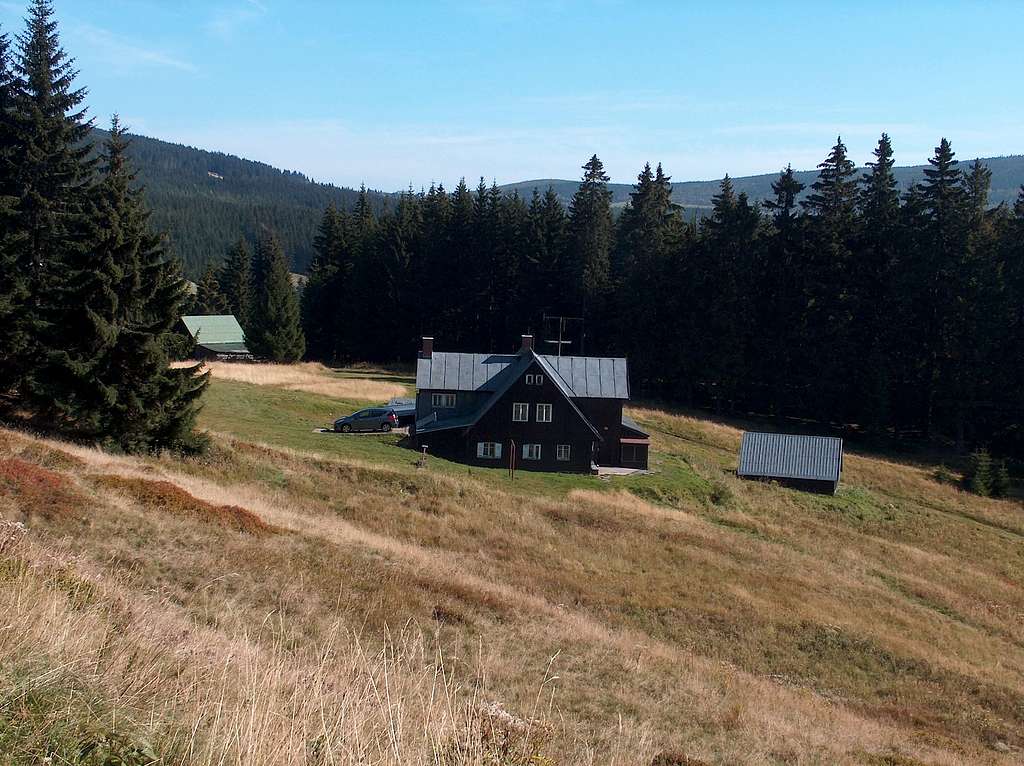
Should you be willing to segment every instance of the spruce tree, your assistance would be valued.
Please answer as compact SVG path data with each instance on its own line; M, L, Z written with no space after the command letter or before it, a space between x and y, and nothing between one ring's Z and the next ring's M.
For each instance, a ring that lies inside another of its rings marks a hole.
M309 269L309 278L301 296L302 325L307 342L307 353L310 358L333 362L343 355L339 335L342 314L346 312L349 297L352 266L347 247L344 217L332 203L325 211L313 244L314 256Z
M613 243L613 224L611 210L611 192L608 188L609 177L596 154L583 167L584 174L580 186L574 195L570 207L568 230L569 257L574 279L567 287L576 298L578 309L591 329L590 335L600 334L603 322L601 314L610 282L610 255Z
M244 238L240 238L229 250L227 256L217 273L216 278L219 292L223 298L226 311L233 314L243 328L248 327L252 310L252 271L251 267L252 257L248 244Z
M801 204L807 212L832 220L836 226L844 219L852 218L856 197L855 164L848 158L846 146L838 136L837 141L824 161L817 166L819 171L818 177L811 187L812 191Z
M987 449L981 448L972 453L970 457L970 464L967 479L967 484L970 491L980 496L987 497L992 495L994 479L994 466L990 455Z
M804 188L804 184L797 180L790 164L786 166L778 178L771 186L774 197L765 200L763 204L766 209L772 211L774 223L777 229L782 230L789 228L796 217L797 198Z
M197 284L197 291L190 311L196 315L222 315L226 312L227 306L226 298L221 292L217 272L212 264L208 264Z
M857 401L855 411L857 419L872 434L879 435L890 421L891 392L895 369L894 358L898 353L899 342L893 334L892 309L899 301L894 285L900 206L896 180L893 171L894 162L892 145L888 135L883 132L874 151L874 161L867 163L869 170L861 178L858 199L861 216L856 256L852 261L849 280L854 308L850 342L853 356L861 362L853 367L853 383Z
M850 292L843 288L850 280L853 238L855 234L856 192L855 168L840 137L824 161L818 165L818 177L811 187L811 193L800 203L810 215L808 229L811 239L804 264L809 309L806 318L805 348L814 350L806 356L807 370L814 381L812 402L817 418L846 420L851 417L854 404L849 394L850 367L856 363L842 352L849 342L853 313L856 309Z
M301 328L299 304L285 256L276 235L264 229L258 240L254 259L257 273L255 309L251 329L247 337L248 348L254 354L274 362L287 363L295 362L301 359L305 350L305 339Z
M18 37L18 54L14 69L12 108L5 113L7 128L13 132L7 143L9 173L4 182L10 195L5 206L4 247L22 285L14 290L27 295L17 311L13 327L3 331L13 336L5 369L5 386L14 386L33 371L36 361L59 349L64 339L67 290L75 278L84 278L81 259L89 225L89 193L95 163L89 159L92 148L87 139L91 128L81 107L86 91L73 87L77 72L61 47L50 0L32 0L24 33ZM9 73L6 86L13 88Z
M964 322L962 290L969 285L964 282L967 250L969 206L963 185L963 178L949 140L942 138L924 172L925 180L920 189L922 210L917 225L922 246L916 266L921 287L926 292L922 304L928 313L917 318L924 328L922 412L925 434L932 437L939 399L949 399L957 403L957 441L962 444L965 414L962 405L967 395L964 362L965 345L975 342Z
M126 155L128 147L125 133L115 116L102 156L102 179L95 192L96 235L92 247L100 262L112 262L116 267L117 306L114 314L115 342L93 373L116 394L99 436L105 443L136 452L168 448L188 451L202 448L204 440L193 432L201 395L207 385L207 374L200 374L198 366L170 369L170 350L187 291L177 263L166 256L162 236L149 230L150 214Z
M634 375L647 382L661 384L660 352L668 341L667 331L673 320L671 295L666 292L668 282L665 278L667 261L680 232L681 222L678 216L678 206L671 201L672 187L660 164L653 172L648 162L639 174L630 204L620 217L612 274L615 285L612 307L613 315L623 316L633 306L646 306L646 310L635 313L633 323L620 323L615 335L617 353L629 353L634 360Z
M528 246L525 279L529 288L525 291L531 298L532 308L526 311L529 317L539 324L544 314L565 315L570 313L565 301L564 285L568 282L566 250L567 222L564 207L553 188L549 186L542 196L535 188L528 211Z
M704 336L694 341L700 344L701 368L712 388L716 409L735 408L740 392L744 362L749 352L749 329L752 322L750 298L750 275L754 264L761 224L759 211L751 206L745 193L736 194L728 174L721 182L719 193L713 197L714 206L712 214L703 227L699 257L696 311L708 329Z
M18 150L18 141L16 115L16 99L18 95L18 85L10 53L10 41L6 34L0 33L0 409L8 402L6 395L12 394L21 373L29 340L25 317L29 292L25 271L18 259L20 233L16 225L15 212L17 208L19 193L15 178L15 166Z
M780 419L790 403L792 392L805 384L801 378L806 366L799 363L802 344L801 330L807 299L803 280L804 252L804 222L800 216L797 198L805 187L796 177L791 166L787 166L772 184L774 197L764 201L764 207L772 213L773 228L763 246L758 252L759 257L754 267L754 278L758 287L752 296L752 307L762 334L754 359L757 378L767 383L766 410Z

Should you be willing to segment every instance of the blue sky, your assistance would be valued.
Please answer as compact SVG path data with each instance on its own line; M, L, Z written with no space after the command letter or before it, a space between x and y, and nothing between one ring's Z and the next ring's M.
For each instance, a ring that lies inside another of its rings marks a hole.
M840 132L857 162L866 161L881 130L891 133L900 165L922 163L943 134L951 139L961 159L1024 152L1024 108L1020 80L1024 65L1024 1L758 2L571 1L331 2L324 0L55 0L65 48L77 58L91 113L103 124L115 110L138 133L258 159L330 182L391 190L481 177L501 183L545 177L576 178L584 161L596 151L615 181L632 182L644 161L659 162L677 181L776 171L789 161L798 169L814 167ZM8 32L20 31L25 2L0 0L0 22Z

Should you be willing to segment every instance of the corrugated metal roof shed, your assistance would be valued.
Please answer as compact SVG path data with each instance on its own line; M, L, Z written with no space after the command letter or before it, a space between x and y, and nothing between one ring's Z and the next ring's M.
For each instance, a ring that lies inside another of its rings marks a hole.
M418 359L416 384L418 389L450 390L459 391L490 390L500 382L494 379L517 359L519 355L479 354L444 352L433 352L430 358ZM537 355L549 372L556 373L573 398L608 398L629 399L627 360L623 358L584 357Z
M182 317L182 321L193 338L203 345L208 347L212 344L244 344L244 333L236 318L232 315L213 315L207 316L191 315Z
M792 479L828 482L839 482L843 455L842 439L834 437L751 432L745 432L742 438L738 475L744 477Z

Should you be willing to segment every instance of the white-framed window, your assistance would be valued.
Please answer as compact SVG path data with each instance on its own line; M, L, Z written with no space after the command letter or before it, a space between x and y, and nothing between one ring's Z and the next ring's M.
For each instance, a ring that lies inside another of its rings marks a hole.
M556 447L556 459L559 461L569 461L571 456L571 445L567 444L558 444Z
M502 452L502 444L499 442L477 442L477 458L500 459Z
M456 405L456 395L453 393L434 393L432 396L432 406L436 409L453 409Z
M541 444L522 444L522 458L525 460L541 460Z
M529 422L529 403L517 403L519 402L513 404L512 418L513 422Z
M541 423L550 423L552 420L552 414L553 406L549 403L538 403L536 406L536 422Z
M525 377L527 385L543 385L544 378L542 374L527 374Z

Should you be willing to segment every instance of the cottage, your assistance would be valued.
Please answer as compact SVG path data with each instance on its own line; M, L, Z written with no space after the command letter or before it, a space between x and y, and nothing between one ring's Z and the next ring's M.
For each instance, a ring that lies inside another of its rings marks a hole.
M842 438L771 433L746 432L742 438L737 475L742 478L776 481L787 486L810 491L832 494L836 492L840 479L843 457Z
M429 445L429 452L476 465L505 466L512 462L520 469L549 471L590 472L599 465L647 469L649 435L622 414L623 406L629 397L626 359L541 355L534 352L532 335L523 335L521 348L517 354L485 354L434 352L432 338L424 338L417 366L415 442L419 446Z
M185 330L196 343L194 355L197 359L238 360L249 360L253 357L246 347L244 333L236 318L232 315L191 315L182 317L181 322Z

